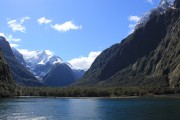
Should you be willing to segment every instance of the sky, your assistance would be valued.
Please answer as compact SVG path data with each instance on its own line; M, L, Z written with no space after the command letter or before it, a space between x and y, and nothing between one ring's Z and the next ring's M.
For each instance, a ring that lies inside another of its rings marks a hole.
M142 16L150 10L157 7L160 0L5 0L1 1L1 5L0 9L1 13L0 22L0 35L5 36L10 43L12 47L14 47L25 54L32 51L37 50L47 50L58 56L62 58L63 61L68 61L76 66L87 64L85 67L88 68L96 57L104 50L114 44L119 42L133 32L133 29L135 25Z

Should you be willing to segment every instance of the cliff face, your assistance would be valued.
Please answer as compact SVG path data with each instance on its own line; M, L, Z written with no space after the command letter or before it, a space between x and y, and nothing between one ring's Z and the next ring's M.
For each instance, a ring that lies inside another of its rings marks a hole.
M12 79L12 78L9 67L8 66L3 57L3 55L1 51L1 48L0 51L0 98L3 97L7 97L11 96L15 94L15 87L16 89L15 83Z
M26 67L25 67L22 65L21 64L15 57L9 44L4 37L0 37L0 47L4 56L4 58L6 61L9 67L12 74L13 80L15 80L17 84L21 85L30 86L42 86L42 83L39 82L32 73L27 70Z
M134 33L130 35L119 44L114 45L106 50L99 56L97 58L92 65L90 69L86 72L84 76L77 84L80 85L89 85L122 86L156 86L165 87L169 86L172 87L176 87L180 85L180 14L179 3L180 1L176 0L175 3L176 9L167 9L165 13L157 14L159 13L153 13L150 18L146 25L142 27L137 29Z

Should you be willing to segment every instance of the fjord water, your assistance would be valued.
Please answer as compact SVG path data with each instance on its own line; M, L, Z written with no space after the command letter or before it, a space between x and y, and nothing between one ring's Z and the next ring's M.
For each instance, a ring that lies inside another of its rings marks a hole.
M110 99L105 99L89 98L85 99L59 98L18 98L16 99L6 99L0 100L0 119L5 120L179 120L180 106L180 99L176 98L132 98Z

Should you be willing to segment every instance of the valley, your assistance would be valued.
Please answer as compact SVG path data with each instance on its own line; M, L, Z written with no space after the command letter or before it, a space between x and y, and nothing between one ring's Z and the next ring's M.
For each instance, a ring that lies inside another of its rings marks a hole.
M70 97L100 97L121 96L125 95L132 96L144 96L164 94L175 94L180 92L180 39L180 2L176 0L174 1L161 1L158 7L149 11L146 15L140 19L135 28L134 32L129 35L119 43L113 45L105 50L97 57L88 70L78 69L73 66L68 62L63 61L63 59L47 50L35 51L30 55L23 54L15 48L11 47L10 44L5 37L0 37L1 59L1 76L2 90L5 84L12 86L13 95L22 96L47 96ZM12 96L8 94L7 96Z

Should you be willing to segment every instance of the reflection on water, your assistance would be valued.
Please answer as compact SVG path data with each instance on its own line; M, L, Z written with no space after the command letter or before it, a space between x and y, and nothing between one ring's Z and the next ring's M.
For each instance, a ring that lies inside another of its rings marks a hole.
M97 99L93 98L85 99L49 98L20 98L18 99L6 99L0 100L0 119L5 120L179 120L180 104L180 99L172 98L142 98L120 99Z

